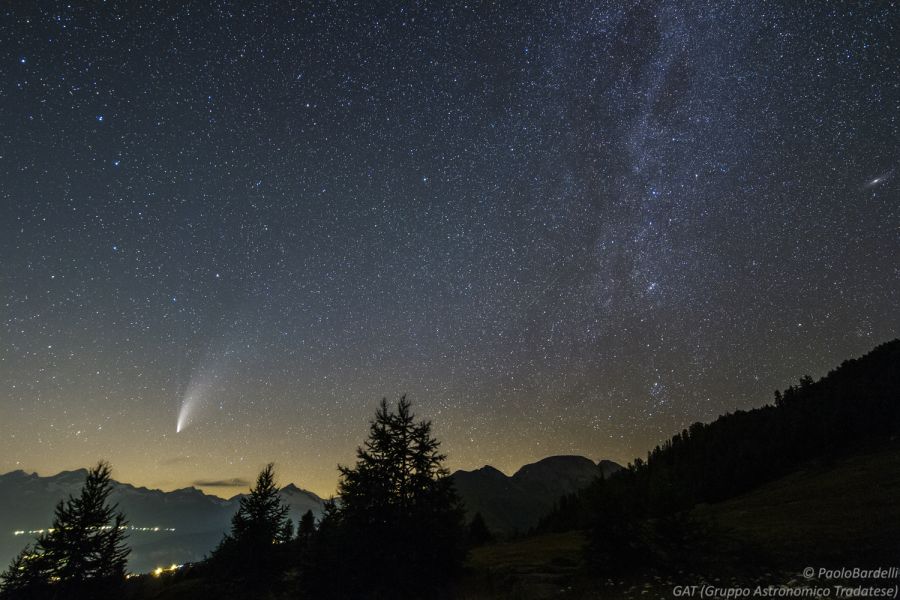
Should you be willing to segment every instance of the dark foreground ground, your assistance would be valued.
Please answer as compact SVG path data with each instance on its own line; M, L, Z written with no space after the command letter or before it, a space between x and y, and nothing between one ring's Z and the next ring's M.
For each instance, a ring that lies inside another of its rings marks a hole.
M802 574L806 567L900 567L900 439L886 445L865 449L833 462L815 462L744 495L716 504L695 507L694 517L713 525L723 544L706 562L685 569L665 572L646 569L614 577L602 576L583 562L583 549L588 537L582 532L550 534L476 548L470 555L462 582L449 596L462 600L499 599L511 600L578 599L596 598L605 599L701 598L700 593L676 595L681 586L711 586L723 590L737 586L831 587L830 598L836 598L834 585L900 585L900 577L882 581L807 578ZM131 587L131 599L177 600L210 597L202 581L185 577L179 581L143 577Z
M808 579L802 575L806 567L900 567L900 441L896 440L885 446L867 449L829 464L818 462L736 498L718 504L698 506L694 511L696 517L715 524L727 540L721 556L697 569L666 573L647 571L616 578L598 577L584 564L581 553L587 537L581 532L554 534L483 547L471 552L468 575L458 597L466 599L496 598L534 600L549 598L673 598L676 586L711 585L715 587L787 585L792 587L879 584L873 581ZM882 585L900 585L900 578L881 581Z

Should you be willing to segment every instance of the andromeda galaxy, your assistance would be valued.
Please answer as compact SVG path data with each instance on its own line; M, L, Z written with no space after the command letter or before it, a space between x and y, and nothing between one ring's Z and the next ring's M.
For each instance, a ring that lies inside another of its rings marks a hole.
M894 169L893 169L885 173L868 181L865 185L866 188L872 188L880 185L890 180L894 173Z

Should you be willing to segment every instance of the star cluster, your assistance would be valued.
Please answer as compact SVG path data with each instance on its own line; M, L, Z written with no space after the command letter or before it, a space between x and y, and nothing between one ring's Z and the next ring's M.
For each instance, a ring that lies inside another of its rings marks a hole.
M900 10L895 3L661 2L188 3L12 3L4 7L0 30L0 471L23 467L49 473L108 457L122 480L172 489L210 478L246 478L273 459L283 478L326 495L334 490L337 462L349 462L379 398L408 393L420 415L433 419L454 469L490 464L506 470L553 453L628 461L691 422L763 403L804 372L820 377L830 367L899 334L900 256L897 165L900 160ZM179 409L191 397L190 427L182 427Z

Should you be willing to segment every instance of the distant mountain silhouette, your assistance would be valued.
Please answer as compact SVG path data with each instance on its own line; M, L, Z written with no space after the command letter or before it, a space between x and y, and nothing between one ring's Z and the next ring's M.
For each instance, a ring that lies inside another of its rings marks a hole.
M481 513L491 531L498 533L524 532L536 525L540 517L552 509L556 500L564 495L573 493L588 486L601 475L605 478L623 468L613 461L605 460L595 463L584 456L552 456L524 466L510 477L489 465L472 471L456 471L452 476L457 490L464 501L470 518L477 512Z
M160 527L161 531L129 531L128 543L133 548L129 561L129 569L135 572L149 571L158 566L199 560L211 551L229 528L232 515L236 512L241 494L226 500L191 487L166 492L115 482L110 501L118 503L133 527ZM81 469L44 477L18 470L0 476L0 567L4 567L35 536L12 534L17 530L35 530L49 526L56 503L70 494L78 494L88 471ZM290 517L296 523L304 512L311 509L318 519L324 507L323 500L313 493L289 484L279 491L286 503L291 506Z
M212 550L229 528L232 515L236 512L241 495L226 499L207 494L192 486L167 492L115 481L111 501L118 503L133 527L159 527L160 531L128 531L128 542L132 549L128 568L135 572L145 572L159 566L200 560ZM580 490L601 474L606 476L622 468L612 461L593 462L582 456L553 456L523 467L510 478L490 465L470 472L457 471L452 477L470 516L480 511L491 530L498 533L524 531L535 525L540 517L548 512L559 497ZM37 530L49 526L56 503L70 494L78 494L88 470L80 469L45 477L19 470L0 475L0 566L4 566L27 544L33 540L34 534L13 535L15 531ZM304 512L311 510L318 519L325 505L320 497L291 483L281 489L280 494L291 507L290 517L296 523Z

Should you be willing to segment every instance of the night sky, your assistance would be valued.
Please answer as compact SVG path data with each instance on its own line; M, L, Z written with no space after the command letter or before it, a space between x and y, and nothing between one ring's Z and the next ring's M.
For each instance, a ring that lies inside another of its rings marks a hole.
M338 462L349 463L380 398L409 394L418 415L432 419L453 470L491 464L508 472L546 455L572 453L627 462L692 422L763 404L805 372L814 377L900 333L900 7L895 2L676 2L451 3L235 2L5 3L0 22L0 472L21 468L47 474L108 458L118 480L167 489L194 484L226 496L264 464L275 460L280 478L324 495L334 492Z

